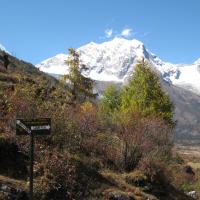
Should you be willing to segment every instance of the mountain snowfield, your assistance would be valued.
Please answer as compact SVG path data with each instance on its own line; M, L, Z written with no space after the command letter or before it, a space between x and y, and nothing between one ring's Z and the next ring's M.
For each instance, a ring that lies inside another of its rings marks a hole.
M173 85L178 86L191 91L197 94L200 94L200 58L192 64L174 64L167 62L163 61L146 49L143 43L135 39L129 40L122 38L114 38L113 40L99 44L92 42L81 47L77 49L80 54L80 58L82 63L89 67L88 70L83 72L84 75L98 81L106 82L111 81L118 83L125 83L134 71L134 67L137 62L143 58L149 62L156 71L160 74L163 79ZM67 54L59 54L54 57L48 59L36 65L40 70L50 74L62 75L68 73L68 66L64 63L67 59Z
M6 48L1 44L0 45L0 50L7 52Z

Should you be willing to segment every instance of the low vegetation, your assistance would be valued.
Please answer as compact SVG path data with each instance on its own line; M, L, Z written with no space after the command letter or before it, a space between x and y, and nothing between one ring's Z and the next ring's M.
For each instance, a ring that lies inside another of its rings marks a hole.
M80 63L79 56L75 50L70 49L70 58L68 62L70 69L70 74L62 78L69 83L67 85L41 72L30 64L20 61L13 57L9 56L8 70L3 70L3 64L0 63L1 70L0 77L0 182L21 189L27 193L28 185L29 138L25 136L15 136L15 123L16 117L24 118L51 117L52 121L52 134L47 137L37 137L35 143L34 184L34 193L35 199L45 200L92 199L127 200L131 199L142 200L148 199L175 200L191 199L184 193L198 187L198 178L192 168L187 167L184 161L174 150L172 141L174 124L173 117L174 107L168 96L162 91L157 74L151 70L147 63L141 61L135 68L135 74L127 85L119 91L113 85L109 86L101 99L95 99L96 95L93 91L94 82L80 74ZM0 199L11 199L10 195L0 191Z

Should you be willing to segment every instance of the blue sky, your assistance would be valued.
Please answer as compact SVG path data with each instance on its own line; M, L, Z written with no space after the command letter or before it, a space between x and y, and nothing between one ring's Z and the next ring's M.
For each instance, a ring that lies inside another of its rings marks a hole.
M200 57L200 0L0 0L0 44L3 44L9 52L18 57L25 60L36 64L45 59L60 53L66 53L68 48L72 47L76 48L87 43L92 41L98 43L109 40L116 36L125 37L129 39L135 38L142 41L149 50L165 61L176 63L191 63Z

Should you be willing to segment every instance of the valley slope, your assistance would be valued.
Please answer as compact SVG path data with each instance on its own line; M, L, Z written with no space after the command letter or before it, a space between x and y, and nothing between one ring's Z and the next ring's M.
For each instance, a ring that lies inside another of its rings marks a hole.
M200 111L200 61L198 60L192 64L174 64L163 61L146 49L144 44L137 40L128 40L121 38L115 38L115 39L101 44L97 44L92 42L79 48L78 49L82 63L86 65L90 68L82 72L84 75L97 81L97 90L101 94L109 83L112 82L116 83L119 87L127 83L132 74L136 63L143 58L150 63L152 67L160 76L162 84L166 91L172 98L176 108L175 113L175 119L177 122L176 134L175 135L176 141L187 142L199 142L200 136ZM64 63L67 59L67 54L59 54L54 57L48 59L35 66L42 71L57 76L68 73L68 66Z

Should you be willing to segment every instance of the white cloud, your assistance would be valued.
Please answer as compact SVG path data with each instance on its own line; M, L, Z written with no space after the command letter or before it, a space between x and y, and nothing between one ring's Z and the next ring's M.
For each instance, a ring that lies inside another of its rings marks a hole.
M105 32L106 38L110 38L113 34L113 29L106 29Z
M126 28L122 30L121 35L123 37L130 37L132 34L132 29Z

